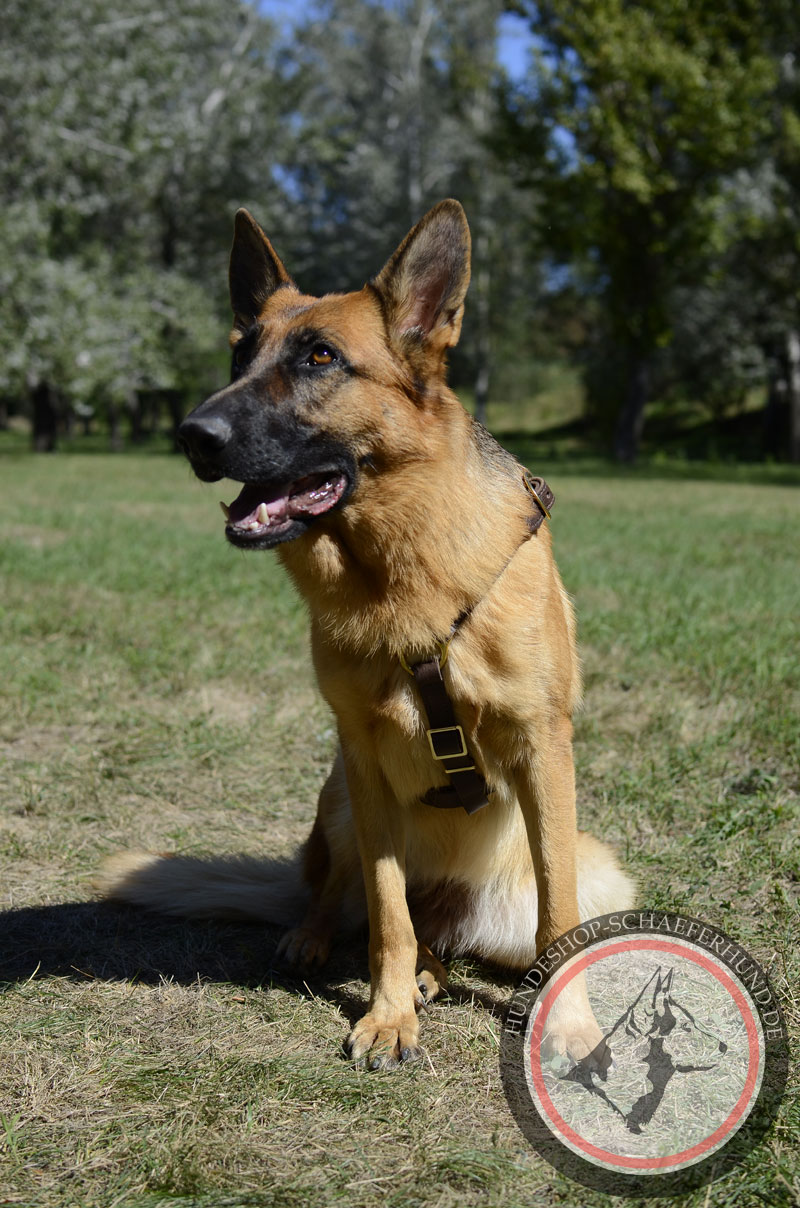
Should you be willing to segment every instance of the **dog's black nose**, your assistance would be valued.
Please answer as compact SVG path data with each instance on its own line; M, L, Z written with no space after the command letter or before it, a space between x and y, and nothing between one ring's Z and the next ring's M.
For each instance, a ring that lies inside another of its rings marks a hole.
M220 452L227 444L232 434L232 427L226 418L218 415L200 416L189 415L181 424L177 434L180 445L187 453L202 456L207 456Z

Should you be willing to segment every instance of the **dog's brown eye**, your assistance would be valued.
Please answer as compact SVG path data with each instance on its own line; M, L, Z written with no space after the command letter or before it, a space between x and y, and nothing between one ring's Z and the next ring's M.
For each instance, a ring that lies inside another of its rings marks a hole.
M236 374L240 373L248 361L251 349L248 341L244 340L240 340L234 347L232 351L232 372Z
M331 364L335 359L334 353L327 347L323 345L318 345L312 351L310 357L311 364L322 366Z

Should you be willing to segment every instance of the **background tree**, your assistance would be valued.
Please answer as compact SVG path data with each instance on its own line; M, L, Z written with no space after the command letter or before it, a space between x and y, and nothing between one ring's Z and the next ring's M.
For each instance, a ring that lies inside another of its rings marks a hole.
M516 105L536 108L549 136L549 154L542 182L548 197L546 209L551 242L601 298L605 344L613 350L613 363L605 367L618 382L614 447L619 460L633 460L639 447L657 351L672 342L674 331L671 303L676 291L697 281L709 251L718 243L717 202L725 179L738 168L753 164L768 127L778 66L769 44L763 7L752 0L723 8L709 0L694 3L659 0L645 5L617 0L556 1L521 8L531 16L537 44L537 70L532 84Z
M521 254L532 205L495 154L502 72L497 62L496 27L501 5L495 0L399 0L387 5L370 0L328 0L315 9L315 19L300 25L288 56L289 87L297 134L293 157L280 171L292 205L264 218L280 247L290 253L293 272L312 289L357 286L376 272L392 247L431 205L447 195L457 196L465 206L473 231L473 279L462 338L453 358L454 380L473 389L479 415L485 419L491 364L502 341L511 307L494 308L494 299L524 274ZM524 301L534 296L535 269L529 263Z
M214 316L222 305L226 248L234 205L280 189L268 166L278 144L279 94L270 70L274 31L256 9L244 3L190 0L169 13L154 10L145 0L130 0L124 7L112 0L68 0L56 6L10 0L4 9L4 39L0 59L3 147L0 186L5 208L0 230L3 283L0 393L91 401L108 409L114 431L120 410L128 410L138 432L143 391L186 394L208 372L220 346ZM34 409L35 440L41 448L54 443L54 408Z
M26 398L37 448L50 448L73 411L101 413L118 445L125 416L134 440L147 437L157 406L169 405L175 424L191 400L224 380L225 269L233 209L244 203L258 216L302 285L313 290L360 286L428 206L448 194L463 201L474 233L473 284L452 377L484 418L489 396L529 403L541 362L560 358L583 368L589 414L615 428L616 455L630 460L639 446L648 399L674 420L691 411L719 425L764 390L769 448L800 459L800 336L797 213L800 196L800 90L794 56L800 20L788 0L719 8L708 0L587 0L516 4L532 29L533 64L524 86L512 87L496 57L501 0L309 0L276 29L256 0L181 0L166 14L139 0L67 0L58 5L7 0L0 58L0 199L0 428L8 405Z
M748 283L751 298L757 299L757 313L753 328L765 359L768 381L766 408L767 445L772 453L786 452L791 461L800 463L800 230L797 219L800 208L800 74L796 53L786 51L788 45L797 47L800 37L800 14L792 6L785 22L775 29L775 49L780 69L778 86L773 101L773 119L756 177L746 177L739 187L755 198L734 247L735 262L730 264L730 272Z

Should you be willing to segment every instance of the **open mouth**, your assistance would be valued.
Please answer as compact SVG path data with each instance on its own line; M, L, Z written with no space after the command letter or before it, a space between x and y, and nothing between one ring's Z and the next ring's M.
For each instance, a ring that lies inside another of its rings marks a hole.
M239 495L229 506L220 503L226 519L226 537L237 544L263 544L265 539L271 544L284 535L288 535L298 522L307 522L331 510L343 498L348 485L346 475L333 470L309 474L293 482L280 484L246 483Z

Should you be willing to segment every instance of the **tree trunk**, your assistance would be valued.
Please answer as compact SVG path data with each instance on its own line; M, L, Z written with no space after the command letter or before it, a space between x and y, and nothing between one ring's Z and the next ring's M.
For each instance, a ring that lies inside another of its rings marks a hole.
M789 415L789 458L792 463L800 463L800 333L796 330L789 330L786 339L787 387Z
M116 402L109 402L107 409L110 434L110 446L113 451L117 452L122 450L124 446L124 442L121 431L120 414L119 408Z
M126 401L126 408L129 417L131 442L135 445L144 443L145 437L145 430L142 400L138 392L134 390L129 390Z
M488 221L486 214L481 214L478 222L474 253L475 274L474 281L477 327L476 337L477 371L475 381L475 418L485 426L487 421L491 364L490 331L490 299L491 275Z
M408 165L407 195L411 222L416 223L420 216L424 197L423 176L423 133L425 126L422 97L422 71L425 49L435 15L435 9L427 0L423 0L419 10L417 21L410 38L408 61L405 74L406 103L408 107L407 145Z
M180 452L177 436L178 428L185 416L185 402L183 392L177 389L169 389L164 391L164 397L169 413L173 445L175 452Z
M633 463L637 457L644 427L645 411L649 393L650 366L647 357L643 354L635 354L630 363L625 401L618 418L615 435L614 454L617 461L625 463Z
M475 332L476 372L475 381L475 418L485 427L487 420L491 372L491 298L492 276L491 238L494 213L494 193L491 176L483 155L478 152L473 161L470 173L476 204L473 251L473 294L476 325ZM480 149L490 136L492 117L490 86L491 58L482 63L482 84L476 88L466 110L467 126L476 142L476 147Z
M50 452L55 450L57 443L58 419L56 396L54 391L48 382L42 381L33 389L31 397L32 401L33 447L35 452Z
M162 393L153 391L147 400L146 431L148 438L155 438L158 434L162 400Z
M773 457L782 458L786 443L785 431L787 384L787 367L785 363L785 341L781 339L767 341L762 348L767 371L767 391L763 415L763 439L765 452Z

